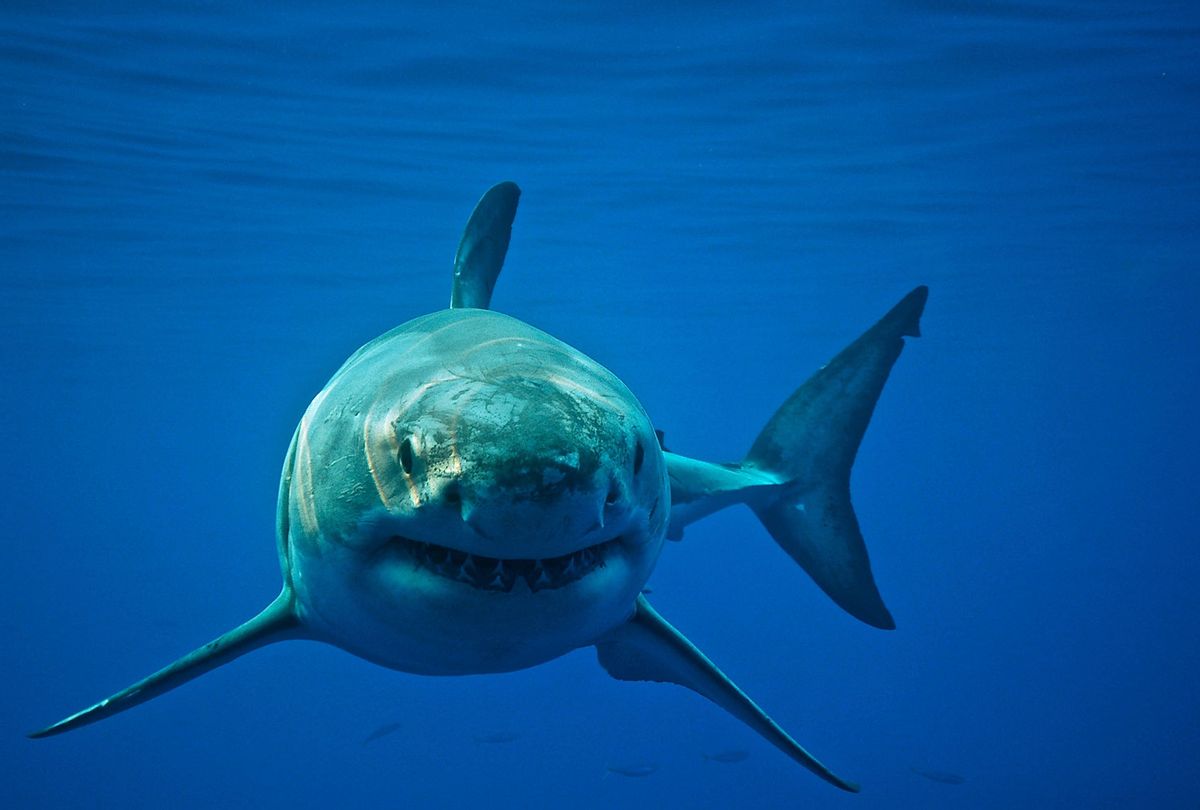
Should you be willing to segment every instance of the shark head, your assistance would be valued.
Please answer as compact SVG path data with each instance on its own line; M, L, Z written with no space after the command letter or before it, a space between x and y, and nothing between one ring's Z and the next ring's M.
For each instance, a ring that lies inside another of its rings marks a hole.
M502 671L526 667L590 642L625 619L658 558L671 508L666 464L647 415L627 388L610 372L565 344L514 319L486 310L462 309L436 313L389 334L351 359L315 399L299 428L290 478L288 535L282 550L306 624L359 655L405 670L432 673Z

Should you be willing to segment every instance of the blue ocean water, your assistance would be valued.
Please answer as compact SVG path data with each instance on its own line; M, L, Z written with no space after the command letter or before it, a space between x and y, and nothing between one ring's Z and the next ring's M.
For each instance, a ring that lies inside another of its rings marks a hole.
M6 807L913 807L1195 807L1200 738L1196 461L1200 451L1195 405L1200 368L1200 7L1188 2L1007 2L563 4L523 1L434 8L416 4L6 3L0 14L0 423L6 562L1 568L0 804ZM268 647L134 711L58 738L31 742L22 735L115 691L252 615L278 591L273 519L278 475L291 433L310 398L355 347L394 325L447 304L452 253L472 204L489 185L510 178L525 192L493 306L553 333L609 366L637 393L674 450L710 460L739 460L778 403L917 283L932 288L921 339L909 341L878 406L853 472L854 503L897 631L875 631L839 611L778 548L746 509L716 514L667 547L651 582L654 604L817 756L864 789L846 796L803 771L712 705L678 687L611 681L588 650L502 677L424 678L381 669L333 648L304 641ZM633 779L606 770L652 764L656 772ZM745 750L744 762L716 763L703 755Z

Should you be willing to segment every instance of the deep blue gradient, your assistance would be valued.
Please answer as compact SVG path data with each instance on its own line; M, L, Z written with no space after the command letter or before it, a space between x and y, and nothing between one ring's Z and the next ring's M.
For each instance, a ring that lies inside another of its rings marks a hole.
M6 558L0 569L0 807L914 807L1195 807L1200 750L1197 382L1200 365L1200 8L1194 2L948 2L772 4L516 3L440 9L299 4L5 3L0 16L0 514ZM677 687L610 681L587 650L511 676L431 679L383 670L324 645L299 642L264 649L148 705L64 737L29 742L24 733L117 690L252 615L278 592L273 525L277 478L291 433L312 394L355 347L397 323L446 305L456 239L478 195L505 178L525 191L493 306L557 335L612 368L639 396L676 451L712 460L737 460L789 392L917 283L932 287L922 339L910 341L881 400L853 474L854 501L897 631L876 631L839 612L742 508L710 518L666 549L651 584L655 604L813 752L864 790L845 796L802 770L702 699ZM607 765L659 764L646 779L605 774ZM705 762L702 752L746 749L743 763ZM909 768L960 773L963 785L934 783ZM361 740L387 722L400 729L364 747Z

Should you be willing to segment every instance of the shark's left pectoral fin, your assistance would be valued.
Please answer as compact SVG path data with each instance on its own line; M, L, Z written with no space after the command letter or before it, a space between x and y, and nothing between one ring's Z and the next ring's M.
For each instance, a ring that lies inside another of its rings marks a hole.
M634 614L628 622L603 637L596 645L599 661L609 674L620 680L668 682L684 686L706 697L745 723L794 760L833 785L850 792L858 792L858 785L841 779L810 754L769 717L693 644L658 614L643 596L639 596Z

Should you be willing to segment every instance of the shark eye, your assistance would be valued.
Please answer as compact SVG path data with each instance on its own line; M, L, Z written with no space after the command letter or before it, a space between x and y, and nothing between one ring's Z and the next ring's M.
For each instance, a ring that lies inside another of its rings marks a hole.
M633 469L634 475L637 475L640 471L643 465L645 453L643 443L639 440L636 445L633 464Z
M411 439L407 438L401 443L399 450L399 461L405 474L411 475L413 471L414 459Z

